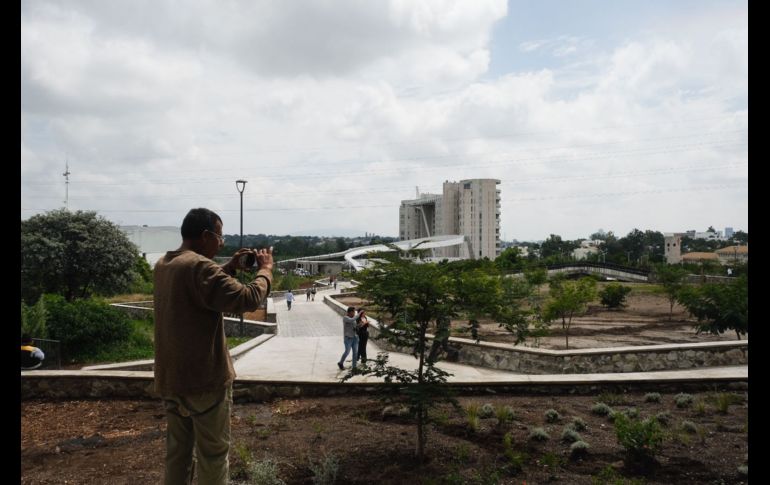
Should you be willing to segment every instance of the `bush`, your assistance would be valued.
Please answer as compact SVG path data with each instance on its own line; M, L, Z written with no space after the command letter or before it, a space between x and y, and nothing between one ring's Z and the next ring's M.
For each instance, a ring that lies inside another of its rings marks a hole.
M546 422L553 423L559 420L560 416L558 412L556 410L552 409L548 409L544 414Z
M482 405L479 411L479 417L484 419L489 418L490 418L495 415L495 409L493 405L489 403L484 403L486 404Z
M662 426L666 427L670 424L671 417L670 413L668 411L664 411L659 413L655 416L655 418Z
M591 409L591 413L598 415L605 416L609 415L612 411L612 409L606 404L602 402L598 403L596 403Z
M572 458L576 458L582 456L586 454L589 448L589 444L584 441L580 440L571 444L570 449L570 454Z
M626 450L630 458L637 460L650 460L657 454L662 444L664 436L659 424L655 418L649 418L642 420L633 419L629 418L622 413L616 413L614 421L616 435L619 442Z
M659 403L661 400L661 396L660 394L656 392L651 392L653 393L649 393L645 394L644 398L645 402L652 402Z
M697 426L692 421L686 420L681 422L681 429L689 433L696 433L698 430Z
M550 439L550 437L546 431L543 428L539 427L531 430L529 436L530 440L542 441L546 441Z
M677 407L682 408L689 407L693 402L693 396L689 394L685 393L679 393L673 397Z
M61 295L44 295L43 300L49 315L47 323L50 338L60 340L63 358L73 360L86 359L116 344L127 340L132 331L132 327L128 316L121 311L112 307L100 300L95 299L67 301Z
M339 466L339 460L334 454L328 454L318 463L310 462L310 468L313 474L312 480L314 485L331 485L336 483Z
M21 305L21 326L22 334L28 334L34 338L46 338L48 334L46 323L48 315L43 299L41 297L35 305L27 306L22 300Z
M574 417L572 422L570 426L577 431L583 431L587 429L587 425L586 424L582 419L578 417Z
M249 469L249 475L252 483L255 483L263 485L285 485L285 482L278 477L278 467L276 463L269 459L266 459L262 461L256 461L252 463Z
M503 425L501 424L507 423L515 419L515 412L511 406L500 406L495 409L495 413L498 420L498 425Z
M617 283L610 283L599 293L601 304L611 309L614 308L621 308L626 306L625 301L627 295L631 292L631 288Z
M573 443L571 442L581 441L582 439L579 433L571 427L567 426L563 431L561 438L563 441Z

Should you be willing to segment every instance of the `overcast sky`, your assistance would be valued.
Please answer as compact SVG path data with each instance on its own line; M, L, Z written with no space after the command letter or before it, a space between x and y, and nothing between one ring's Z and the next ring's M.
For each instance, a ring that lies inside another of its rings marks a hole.
M748 231L748 1L666 0L531 0L402 0L208 1L204 0L62 1L32 0L21 2L21 219L65 205L65 162L69 161L69 209L94 210L117 224L178 225L190 207L208 207L223 216L225 234L239 233L239 202L235 179L248 180L243 197L245 233L397 236L399 200L414 198L416 192L441 193L442 182L473 178L500 178L502 238L538 241L553 233L567 239L584 238L601 228L621 236L636 228L666 232L731 227Z

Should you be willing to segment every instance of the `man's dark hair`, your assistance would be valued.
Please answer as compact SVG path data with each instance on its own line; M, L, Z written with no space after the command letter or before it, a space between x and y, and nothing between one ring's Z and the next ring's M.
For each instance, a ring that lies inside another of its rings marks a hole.
M184 219L181 228L181 234L184 239L198 239L205 230L215 232L215 224L217 221L222 222L221 218L214 212L208 209L202 208L196 208L190 210Z
M25 334L22 335L21 339L21 343L24 344L30 344L34 341L33 340L30 335L25 333Z
M351 306L347 308L347 312L355 311L355 308Z

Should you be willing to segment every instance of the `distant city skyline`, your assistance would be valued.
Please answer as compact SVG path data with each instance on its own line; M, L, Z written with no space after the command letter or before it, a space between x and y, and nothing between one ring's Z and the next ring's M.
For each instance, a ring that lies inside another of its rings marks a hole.
M398 236L399 203L419 191L440 194L444 181L492 177L502 182L500 234L508 240L541 240L553 233L568 239L584 238L601 227L623 236L634 228L671 232L727 226L748 231L748 2L727 0L651 0L646 2L485 0L458 2L453 0L254 2L227 4L206 0L179 5L166 0L77 2L39 0L21 3L21 219L62 207L95 211L119 225L179 225L190 207L207 207L222 215L226 233L239 227L238 179L248 180L243 196L244 233L356 235L366 232Z

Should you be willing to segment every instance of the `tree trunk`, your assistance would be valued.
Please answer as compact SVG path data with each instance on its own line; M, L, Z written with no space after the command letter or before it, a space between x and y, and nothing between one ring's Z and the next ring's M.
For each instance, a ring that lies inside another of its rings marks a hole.
M418 460L422 463L424 460L425 434L423 404L421 400L417 404L417 419L418 445L417 452ZM417 385L421 387L423 386L424 379L423 375L425 348L425 337L427 326L427 321L426 324L421 324L418 344L419 354L418 381Z

